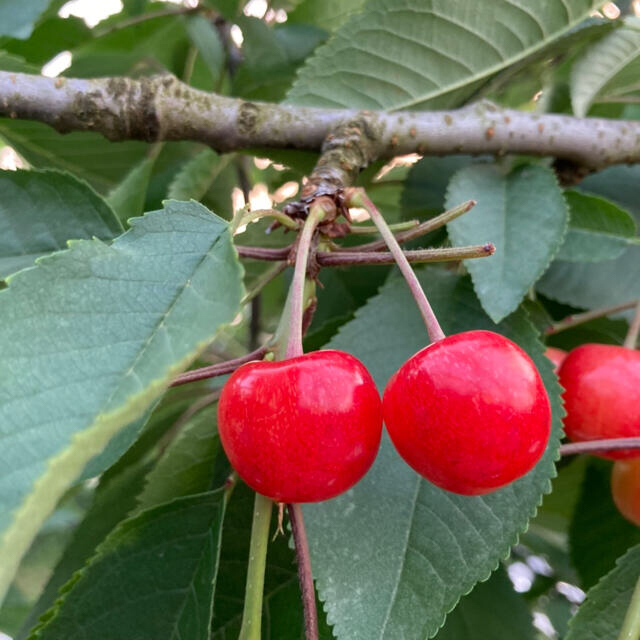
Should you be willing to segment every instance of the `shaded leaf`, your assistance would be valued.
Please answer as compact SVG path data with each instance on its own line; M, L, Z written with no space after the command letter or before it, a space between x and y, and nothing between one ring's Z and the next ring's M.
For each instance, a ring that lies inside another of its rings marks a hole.
M205 194L220 173L229 164L229 157L220 158L217 153L210 149L204 149L183 165L173 179L168 190L168 197L177 200L200 200Z
M569 632L564 640L616 640L619 636L625 614L640 572L640 544L631 549L616 562L616 567L588 592L586 599L569 625Z
M640 83L638 79L640 72L640 18L627 18L623 27L617 29L589 48L585 53L573 66L571 76L571 97L573 109L577 116L585 116L593 102L601 101L608 102L625 101L629 99L640 101Z
M437 640L497 640L534 640L533 621L527 604L523 597L516 593L505 571L501 567L485 582L478 584L469 595L465 596L447 618L445 625L436 636Z
M25 39L29 37L33 29L36 22L48 7L50 0L30 0L26 2L17 3L12 0L0 0L0 35L7 35L16 38Z
M43 617L41 624L30 636L31 640L64 639L70 640L87 638L110 640L121 635L123 628L129 636L144 640L188 638L192 640L208 640L217 570L224 508L224 490L178 499L146 511L121 523L100 546L86 567L75 575L64 588L54 608Z
M536 333L523 312L518 310L496 327L481 310L468 279L458 277L441 269L432 268L419 271L419 276L447 334L470 329L500 330L530 353L541 372L551 399L554 421L553 434L545 456L532 472L509 486L482 497L464 497L444 491L423 480L400 459L386 436L373 468L358 485L342 496L321 504L305 506L314 574L328 617L338 639L425 639L434 635L462 595L468 593L476 582L486 579L526 527L544 493L549 490L558 443L562 413L557 382L537 340ZM405 359L425 345L428 336L407 288L394 278L356 314L356 319L342 327L329 346L351 352L363 361L381 389Z
M316 51L301 70L288 96L288 101L300 105L398 110L443 109L459 105L490 77L538 51L585 19L599 3L591 0L566 0L562 3L535 1L504 0L498 3L487 0L431 0L417 3L410 0L374 0L367 3L361 13L354 15L339 28L327 44Z
M122 181L109 193L107 200L117 215L123 225L127 225L127 221L131 218L141 215L143 213L147 189L156 158L156 153L143 159L140 163L133 167Z
M488 259L464 261L471 275L476 292L485 310L496 323L515 309L531 287L547 268L563 241L568 222L568 210L561 190L552 171L540 166L526 165L505 176L496 165L483 164L463 168L454 175L448 187L446 206L450 208L466 200L475 199L477 204L471 212L449 223L447 227L454 245L466 245L491 242L496 245L496 253Z
M640 529L621 516L612 499L610 485L611 462L607 461L592 459L588 465L582 486L579 500L574 511L569 533L571 560L577 571L581 581L581 585L585 590L591 588L604 575L613 568L616 559L632 546L640 544Z
M21 557L39 527L63 493L90 460L125 426L144 413L169 383L214 337L219 327L234 318L242 296L241 273L229 236L227 223L197 203L166 202L165 210L153 212L132 222L132 229L108 246L97 240L76 241L69 250L42 259L36 268L22 271L8 278L9 287L0 292L0 350L4 356L0 374L0 557L0 594L4 592Z
M202 57L212 75L213 87L217 86L223 71L225 60L225 52L217 30L213 26L210 21L202 16L194 16L188 18L186 22L186 29L192 42Z
M109 206L89 186L70 175L53 171L20 171L0 171L0 191L2 195L0 202L0 279L25 267L33 265L36 258L67 247L67 240L97 237L108 241L123 231L122 227Z
M597 262L619 257L628 246L628 239L636 234L636 225L634 219L625 211L608 200L576 191L566 191L565 196L570 209L570 222L566 238L557 255L556 259L574 262Z
M288 23L302 23L311 24L330 31L335 31L352 15L359 12L365 4L365 0L325 0L321 3L316 0L303 0L292 11L288 13Z

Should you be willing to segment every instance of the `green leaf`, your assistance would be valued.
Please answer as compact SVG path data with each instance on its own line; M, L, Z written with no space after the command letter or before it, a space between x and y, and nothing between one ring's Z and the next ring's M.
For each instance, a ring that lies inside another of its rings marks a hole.
M444 627L437 634L437 640L535 640L531 615L526 602L522 596L516 593L505 571L501 568L494 572L489 580L476 586L470 594L464 597L448 617Z
M140 163L133 167L120 184L115 187L107 197L107 201L111 206L117 215L121 223L126 226L128 219L141 215L143 213L147 190L157 155L153 154L143 159Z
M30 36L36 22L50 4L50 0L29 0L29 2L16 3L14 0L0 0L0 35L7 35L16 38L25 39Z
M216 152L208 148L201 151L190 160L184 164L174 178L169 186L168 193L168 198L179 200L200 200L206 193L219 174L228 164L230 160L229 156L220 157Z
M640 247L632 245L619 258L599 263L575 263L563 261L555 261L535 287L547 297L580 308L592 309L620 304L640 297Z
M36 65L43 65L63 50L71 50L92 37L91 31L82 19L72 16L65 18L55 16L38 24L28 40L13 39L5 42L0 46L9 52L22 57L30 63Z
M231 470L221 445L217 429L217 403L199 412L185 427L180 434L167 449L161 459L148 476L144 489L138 499L139 506L143 509L154 506L175 498L204 492L222 486Z
M540 166L526 165L504 176L498 166L485 164L464 168L456 173L449 184L446 206L450 208L466 200L475 199L478 203L470 213L451 222L447 226L452 242L457 245L465 245L492 242L496 245L496 254L486 259L464 261L471 275L476 292L485 310L496 323L516 308L529 289L544 272L563 242L568 222L568 211L563 195L551 170Z
M31 640L75 639L112 640L125 632L128 637L146 640L208 639L217 570L224 509L224 489L179 499L146 511L121 523L100 546L88 565L64 587L54 608L47 614L31 636Z
M561 3L551 3L540 0L529 2L506 0L497 3L491 0L431 0L417 3L410 0L372 0L366 4L362 12L353 16L339 28L327 44L317 50L301 70L288 96L288 101L299 105L397 110L443 109L459 105L471 96L476 89L494 75L545 47L587 17L598 4L598 0L566 0Z
M365 4L365 0L325 0L321 3L316 0L303 0L292 11L288 13L287 23L304 23L313 25L331 31L337 30L352 15L359 12Z
M211 74L214 87L218 86L223 70L226 55L217 30L212 26L211 22L202 16L197 15L187 19L186 24L186 30L192 42L202 57L208 68Z
M629 522L621 516L612 499L610 484L611 462L607 461L592 459L587 467L586 473L581 489L580 497L575 509L569 532L569 539L572 563L575 567L581 580L581 585L585 590L591 587L614 566L615 560L631 546L640 544L640 529Z
M0 279L25 267L32 266L36 258L67 247L67 240L95 237L108 241L123 231L122 227L110 208L89 186L70 175L53 171L0 171L0 191L3 195L0 205Z
M468 279L458 277L438 267L420 270L418 275L447 334L472 329L498 330L517 342L532 356L541 373L550 396L554 418L553 432L546 454L533 471L509 486L482 497L465 497L446 492L419 477L399 457L386 436L372 470L349 493L325 503L304 506L312 554L312 564L320 595L337 638L353 640L421 639L432 637L461 597L470 591L475 583L486 579L514 544L550 486L561 428L560 390L534 329L521 309L497 326L482 312ZM391 375L411 355L428 343L422 320L406 287L394 278L357 313L353 321L344 326L328 346L350 352L363 361L381 390Z
M626 18L624 26L612 32L587 50L585 54L573 65L571 77L571 97L573 109L576 115L581 117L586 115L593 102L615 102L640 101L640 83L638 79L640 72L640 18Z
M34 121L0 118L0 135L23 157L34 167L43 168L55 168L68 171L78 177L86 179L93 187L102 192L112 188L125 177L129 170L146 156L148 145L142 142L130 141L114 144L97 133L89 132L73 132L64 135L57 132L47 125Z
M628 248L628 239L636 234L636 224L631 215L613 203L605 199L575 191L566 191L565 195L570 209L570 224L565 240L555 258L572 262L597 262L617 258Z
M279 101L283 99L293 80L298 67L327 36L325 31L309 25L295 24L287 24L274 28L268 27L265 22L256 18L242 16L237 20L245 38L243 44L244 62L238 69L233 82L234 94L250 99L257 99L269 101Z
M425 156L412 166L405 182L402 197L402 207L406 218L410 218L416 215L430 215L441 212L445 208L445 203L447 187L451 179L456 172L474 162L474 157L463 155L441 157Z
M640 224L640 201L637 196L637 184L640 179L640 165L616 165L602 170L588 176L577 186L580 190L602 196L622 206L636 217L636 221Z
M148 465L139 464L129 466L117 474L107 473L101 479L88 512L75 531L46 586L21 629L17 637L21 639L27 637L41 615L54 604L59 590L71 577L75 571L79 570L95 552L97 547L119 522L125 519L136 506L136 496L143 487Z
M615 568L587 593L587 598L569 624L569 632L563 640L616 640L619 636L625 614L631 600L632 594L640 573L640 544L629 550L625 555L618 559Z
M86 464L125 426L144 413L170 382L214 338L219 328L234 319L243 293L240 268L228 232L228 224L197 203L166 202L165 209L132 221L132 229L107 246L98 240L74 242L69 250L42 259L36 268L19 272L8 279L8 287L0 292L0 350L4 356L0 374L0 548L0 595L4 593L19 561L42 522Z

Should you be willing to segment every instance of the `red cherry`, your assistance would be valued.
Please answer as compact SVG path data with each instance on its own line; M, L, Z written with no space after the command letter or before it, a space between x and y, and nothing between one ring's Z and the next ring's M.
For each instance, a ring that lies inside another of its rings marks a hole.
M380 444L382 425L381 400L374 381L362 363L348 353L334 350L314 352L279 362L251 362L236 370L223 388L218 407L218 428L224 449L232 465L244 481L256 491L276 501L291 503L322 501L339 495L360 480L372 465Z
M560 366L564 360L567 356L567 352L561 349L553 347L547 347L545 352L545 356L554 364L554 370L556 374Z
M640 458L616 461L613 465L611 479L611 487L613 499L618 509L625 518L637 525L640 526Z
M640 436L640 352L618 346L595 344L585 344L571 351L561 366L559 372L559 380L565 391L563 396L567 413L564 422L566 435L573 441L584 441L598 439ZM600 455L604 457L618 459L638 456L638 451L624 449Z
M475 495L487 493L505 485L529 471L543 455L550 433L551 414L549 401L542 381L530 357L513 342L496 333L478 330L453 335L427 346L409 359L389 381L383 397L384 420L392 440L399 453L412 468L439 487L464 495Z

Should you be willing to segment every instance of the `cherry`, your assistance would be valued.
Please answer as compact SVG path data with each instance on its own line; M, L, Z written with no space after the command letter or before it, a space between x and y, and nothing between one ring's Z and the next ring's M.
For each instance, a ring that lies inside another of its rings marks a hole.
M439 487L464 495L484 494L507 484L529 471L543 455L550 433L551 414L549 401L542 381L531 359L519 346L501 335L487 331L476 330L450 336L433 343L412 356L389 381L383 397L384 420L393 443L401 456L412 468Z
M561 349L553 347L547 347L545 352L545 356L554 364L554 370L556 374L560 366L568 354L567 352Z
M560 367L559 380L565 391L563 396L567 414L564 420L566 436L575 441L640 436L640 352L625 347L596 344L585 344L571 351ZM638 456L638 451L623 449L598 456L617 459Z
M360 480L372 465L380 444L382 425L381 400L374 381L362 363L350 354L334 350L324 350L276 362L251 362L237 369L223 388L218 407L218 427L223 447L232 465L244 481L257 492L276 501L291 503L322 501L339 495Z
M637 525L640 526L640 458L616 461L613 465L611 479L611 487L613 499L618 509L625 518Z

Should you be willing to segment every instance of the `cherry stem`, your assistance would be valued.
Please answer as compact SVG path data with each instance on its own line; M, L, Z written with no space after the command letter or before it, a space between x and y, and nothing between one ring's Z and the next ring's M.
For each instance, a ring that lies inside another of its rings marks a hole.
M638 339L640 332L640 301L638 301L635 310L634 316L631 323L627 334L623 344L627 348L635 350Z
M283 226L292 230L296 230L300 228L300 224L284 213L274 209L260 209L241 214L238 224L238 226L246 225L250 223L265 217L270 217L276 220Z
M352 234L371 234L378 233L378 228L374 225L361 225L351 224L348 231ZM399 223L388 225L394 232L403 231L414 229L419 226L419 221L414 219L406 222Z
M317 226L326 214L325 209L317 203L312 206L299 237L294 273L291 288L289 326L289 334L284 359L296 357L303 354L302 333L305 282L309 255L311 243Z
M306 640L318 640L319 637L315 594L309 549L301 506L297 504L287 504L291 525L297 559L299 579L302 597L304 612L305 634Z
M400 243L406 242L427 234L443 226L471 210L478 203L474 200L469 200L435 217L425 221L418 225L411 228L405 232L396 234L395 238ZM355 246L350 250L355 251L376 251L388 245L384 240L381 240ZM392 224L389 228L393 228ZM343 249L347 251L350 249Z
M263 595L267 552L273 502L260 494L256 493L255 498L249 556L248 570L246 584L244 606L241 629L237 640L261 640L261 630Z
M419 281L394 235L388 226L382 215L374 204L362 190L352 190L349 203L354 206L360 206L366 209L388 247L408 285L425 323L431 342L436 342L444 338L445 336L422 288Z
M545 331L546 335L552 335L598 318L605 317L611 314L630 309L636 307L640 302L639 300L633 300L622 304L606 307L568 316L562 320L553 324Z
M217 364L188 371L180 375L171 383L171 387L179 386L184 384L227 374L232 372L247 362L254 360L261 360L268 351L268 346L262 346L256 350L234 359L222 362Z
M640 577L635 586L623 623L618 639L619 640L638 640L640 637Z
M560 446L559 451L561 456L572 455L586 453L603 453L625 449L640 449L640 437L628 437L626 438L616 438L576 442L564 444Z

